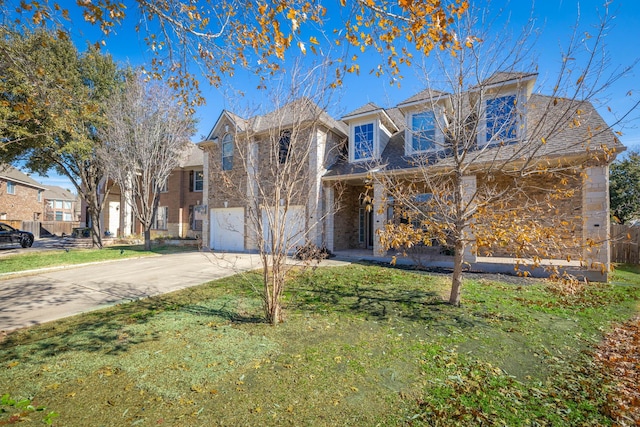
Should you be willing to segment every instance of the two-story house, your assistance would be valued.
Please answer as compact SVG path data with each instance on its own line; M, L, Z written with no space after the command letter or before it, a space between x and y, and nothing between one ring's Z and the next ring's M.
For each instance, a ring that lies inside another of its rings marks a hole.
M187 154L179 166L173 169L161 191L157 212L151 230L152 237L164 236L168 237L191 238L202 235L202 221L200 212L204 206L203 195L204 182L203 175L203 166L204 158L203 151L194 144L190 144ZM132 234L142 234L143 230L142 225L134 218L132 209L129 204L135 202L126 197L117 185L113 185L111 181L105 180L101 188L111 187L102 214L102 229L110 235L128 236ZM85 207L83 218L86 222L87 215Z
M57 186L47 186L44 195L45 210L44 219L46 221L63 221L67 222L78 221L77 210L77 196L64 188Z
M0 220L25 221L35 221L42 220L43 208L43 194L46 188L29 176L9 165L0 165Z
M391 108L382 108L370 103L347 114L338 122L319 112L314 123L319 123L317 144L308 169L308 199L299 206L305 213L306 227L316 227L306 233L306 239L334 251L358 250L370 251L371 256L386 255L378 237L387 222L395 219L388 189L372 180L372 174L381 173L414 180L421 173L453 170L458 157L453 153L466 153L461 186L470 193L482 188L493 188L504 193L511 187L522 193L534 189L528 197L536 199L535 189L553 188L559 185L554 174L536 173L534 186L519 186L529 178L508 175L528 162L549 170L566 169L566 180L572 188L565 199L557 203L553 215L564 215L572 224L572 238L581 241L558 258L586 259L598 269L610 264L608 239L609 225L608 168L616 153L625 149L590 103L542 96L533 92L537 75L524 73L497 73L461 95L425 90ZM223 110L206 141L199 143L205 150L205 191L209 213L203 231L210 248L216 250L251 251L256 249L247 223L247 201L251 182L259 174L236 162L237 139L250 132L254 137L249 143L260 143L258 135L276 127L281 132L283 113L281 109L266 115L245 119ZM236 171L233 180L245 182L249 190L232 198L222 190L224 180L229 178L228 171ZM478 265L495 262L470 244L463 255L468 263ZM506 247L491 255L515 259L515 255ZM322 219L321 224L309 223L311 216ZM599 242L598 249L594 251L594 242Z
M287 238L291 241L288 250L307 241L322 245L324 236L322 175L338 154L338 148L347 138L346 125L332 118L308 98L299 98L267 114L244 119L229 111L222 112L206 140L199 144L205 151L205 194L208 200L208 209L203 228L204 245L216 250L231 251L257 251L260 239L268 242L273 222L265 219L282 208L277 205L287 202ZM282 179L290 179L287 189L288 197L274 199L276 187L283 191ZM291 170L278 174L278 169L295 165ZM296 150L305 151L299 156L294 155ZM262 216L263 220L256 224L258 216Z

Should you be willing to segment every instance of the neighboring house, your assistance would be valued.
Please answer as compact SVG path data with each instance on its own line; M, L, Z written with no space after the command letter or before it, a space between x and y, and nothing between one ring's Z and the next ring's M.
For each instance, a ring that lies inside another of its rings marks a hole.
M62 221L69 222L78 221L77 210L77 199L76 195L61 187L57 186L46 186L46 189L44 193L44 221Z
M43 195L45 187L27 175L12 166L6 165L0 165L0 221L4 220L23 221L37 221L42 220L43 208Z
M308 200L301 202L299 208L306 214L307 240L333 251L364 250L375 256L385 255L377 235L393 215L383 187L375 184L371 195L371 174L376 172L373 164L398 177L415 175L417 156L430 156L430 166L444 169L451 165L451 156L444 150L436 151L436 145L446 146L446 140L436 123L446 120L444 112L450 101L446 93L424 90L393 108L385 109L370 103L344 116L341 121L333 120L320 110L315 119L317 148L309 159ZM574 259L587 258L598 268L610 265L609 226L608 168L616 153L625 150L592 106L586 103L579 103L581 126L563 126L533 154L520 152L516 161L530 154L536 161L555 162L577 167L572 182L576 190L572 196L558 205L558 210L572 220L578 218L573 232L581 241L578 251L592 251L570 254ZM204 187L207 197L208 213L203 232L206 244L213 250L252 251L257 249L247 222L251 180L256 178L243 171L234 146L234 139L252 133L249 144L256 144L255 154L259 171L263 160L260 156L260 134L286 129L286 106L274 113L245 120L230 112L223 111L206 140L199 144L206 150ZM533 131L553 122L554 106L568 101L531 93L537 74L497 73L484 82L486 100L480 110L480 116L470 128L473 133L478 148L474 165L463 178L464 188L474 189L486 179L496 180L497 185L512 185L502 175L486 177L481 166L500 159L495 156L511 156L528 145L519 143L531 136ZM248 184L246 194L225 194L223 182L227 179ZM466 262L478 265L497 261L468 251L464 253ZM536 183L551 188L556 183L550 178ZM595 252L589 242L605 242ZM308 222L311 217L322 218L322 224ZM595 161L593 153L608 153ZM514 257L505 251L502 258ZM467 96L477 96L473 88ZM492 146L498 135L501 142Z
M153 237L163 236L184 238L189 237L194 238L202 235L202 226L203 192L204 183L203 172L203 152L196 144L191 144L185 160L176 168L171 173L160 195L158 208L151 231ZM102 213L102 230L111 234L127 236L133 234L142 234L143 230L141 225L133 216L132 210L118 186L114 186L109 193L107 202ZM125 207L121 214L121 206Z

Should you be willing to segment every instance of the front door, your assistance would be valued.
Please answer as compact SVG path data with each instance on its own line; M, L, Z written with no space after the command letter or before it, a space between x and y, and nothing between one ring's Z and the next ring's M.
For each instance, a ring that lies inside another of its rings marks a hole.
M373 217L373 209L369 208L369 210L366 205L359 209L359 237L360 247L369 249L373 249L374 236Z

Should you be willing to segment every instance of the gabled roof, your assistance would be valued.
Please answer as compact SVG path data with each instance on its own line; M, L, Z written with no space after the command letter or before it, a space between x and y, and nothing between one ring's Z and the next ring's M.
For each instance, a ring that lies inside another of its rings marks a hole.
M13 182L43 190L47 188L29 176L10 165L0 165L0 177Z
M256 133L261 133L273 128L284 128L307 122L317 122L338 133L345 137L348 134L347 129L344 123L335 120L314 102L310 99L306 97L301 97L280 107L273 111L263 115L257 115L248 120L250 129Z
M608 150L616 153L623 152L625 148L590 102L556 98L532 93L527 103L527 112L526 135L523 140L500 147L496 146L481 150L471 151L467 154L468 161L479 165L505 161L519 161L530 158L537 159L581 159L587 162L592 154ZM411 170L417 168L414 156L405 156L404 141L404 132L397 132L390 139L381 157L380 165L387 170ZM338 160L335 164L329 167L325 177L331 179L352 175L365 175L373 165L365 163L349 163L348 159L344 158ZM429 154L428 164L437 167L449 167L453 164L451 154L445 151ZM565 123L559 126L558 119L565 111L580 111L580 125L572 125L571 118L568 114ZM540 138L546 138L543 143Z
M321 124L344 137L348 134L348 127L343 123L334 119L315 103L310 99L306 97L302 97L286 104L268 113L261 115L256 115L248 119L244 119L237 115L224 109L206 140L198 144L203 144L213 139L213 135L217 133L218 127L227 120L236 126L235 132L243 132L262 133L272 129L285 128L294 126L298 124L316 122Z
M56 200L73 201L77 201L77 196L71 192L61 187L57 186L46 186L46 190L44 192L44 200Z
M351 118L360 116L378 111L382 111L385 110L374 103L370 102L362 106L343 116L341 120L348 120Z
M247 120L246 120L232 112L224 109L219 116L211 130L207 136L206 140L201 142L211 141L219 126L220 126L226 121L228 121L237 128L233 131L238 131L243 132L247 127Z
M388 111L371 102L370 102L365 105L357 109L342 117L342 121L348 122L355 119L373 116L378 116L386 127L393 133L397 132L401 128L402 118L398 123L397 121L398 117L392 118ZM395 115L395 111L391 114Z
M538 75L537 73L513 72L498 71L471 88L471 91L481 88L490 88L515 84L526 83L533 83Z
M400 109L414 105L424 103L428 101L436 101L437 99L448 95L446 92L430 89L426 89L414 95L399 103L398 106Z

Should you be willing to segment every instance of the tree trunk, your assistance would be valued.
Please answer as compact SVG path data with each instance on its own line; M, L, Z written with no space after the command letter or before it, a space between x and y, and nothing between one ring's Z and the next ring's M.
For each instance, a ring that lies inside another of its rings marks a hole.
M449 300L450 305L460 306L463 270L465 243L462 239L457 239L455 243L454 264L454 268L452 278L452 283L451 292Z
M89 214L91 221L91 228L92 246L102 249L103 245L102 244L100 224L100 214L98 210L93 206L89 206Z
M263 256L263 263L271 262L270 267L263 270L264 292L264 305L266 322L274 326L283 322L283 311L280 301L285 278L284 273L279 263L282 261L280 257L272 254L271 257Z
M144 232L144 248L146 251L150 251L151 249L151 236L150 229L145 229Z

